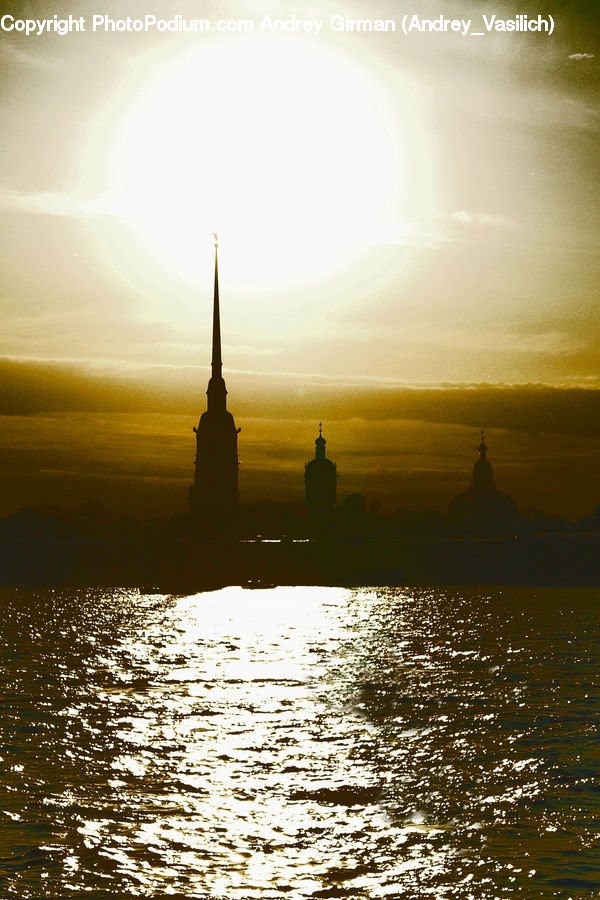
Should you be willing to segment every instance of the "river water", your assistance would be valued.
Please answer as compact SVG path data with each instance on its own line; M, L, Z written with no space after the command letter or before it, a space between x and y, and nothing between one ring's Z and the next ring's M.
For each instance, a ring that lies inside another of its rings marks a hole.
M1 591L0 897L5 898L304 898L497 898L600 897L600 694L599 591L512 589L356 589L284 587L264 590L227 589L183 597L127 591Z

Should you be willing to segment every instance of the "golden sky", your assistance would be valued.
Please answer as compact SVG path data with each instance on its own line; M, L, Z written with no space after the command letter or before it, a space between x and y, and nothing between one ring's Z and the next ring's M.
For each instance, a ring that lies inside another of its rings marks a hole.
M72 469L55 436L77 434L77 416L112 415L103 432L115 438L103 459L116 471L146 425L121 428L114 416L149 411L156 441L138 464L168 492L169 479L192 480L193 420L202 412L209 365L212 231L219 231L224 365L231 409L240 425L241 494L300 498L302 463L311 456L315 422L326 417L329 448L350 489L402 495L410 506L443 504L467 481L480 426L498 430L492 463L507 466L500 487L541 503L562 459L559 479L566 477L578 452L585 457L586 484L560 490L562 507L581 512L600 496L598 477L598 244L600 209L597 7L591 2L532 4L441 2L215 2L8 4L0 33L0 147L0 295L3 325L0 346L8 377L0 465L2 479L9 480L20 445L30 454L53 446L52 491ZM122 21L145 17L205 19L220 32L92 31L94 14ZM554 33L488 31L481 13L508 21L540 13L553 18ZM86 32L29 34L9 29L24 19L51 19L83 16ZM470 23L467 31L402 31L403 14ZM395 32L337 31L337 17L394 21ZM104 470L78 436L72 455L91 479ZM314 29L276 34L264 28L266 16L296 24ZM159 419L169 411L182 417L180 437L171 448L174 420Z

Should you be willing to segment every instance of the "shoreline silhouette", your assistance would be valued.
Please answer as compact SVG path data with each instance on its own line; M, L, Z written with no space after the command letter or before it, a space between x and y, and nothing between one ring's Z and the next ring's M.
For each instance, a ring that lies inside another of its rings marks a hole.
M337 505L338 465L328 458L321 421L312 459L304 465L305 498L303 504L264 502L240 506L238 484L238 435L240 431L227 407L227 391L223 374L217 234L215 238L211 373L207 390L207 406L195 428L196 449L188 515L141 525L131 514L113 517L97 504L84 502L76 514L39 513L29 508L0 520L0 585L89 586L157 586L171 592L199 590L227 585L441 585L456 584L561 585L586 586L600 584L600 518L596 513L579 522L578 530L560 531L560 522L546 518L546 534L535 529L544 523L522 519L514 500L497 489L483 429L469 488L453 498L445 516L434 509L418 513L398 509L390 515L375 504L369 510L364 495L351 492Z
M6 528L7 520L0 521L0 582L1 586L45 587L104 586L158 587L166 592L192 592L228 585L429 585L480 584L544 586L600 586L600 532L525 534L509 537L467 538L448 534L386 537L363 534L345 535L341 533L308 537L229 537L197 538L177 520L171 533L138 532L116 538L42 534L43 518L29 514L25 524L22 517L12 517L12 532ZM34 538L34 521L38 527Z

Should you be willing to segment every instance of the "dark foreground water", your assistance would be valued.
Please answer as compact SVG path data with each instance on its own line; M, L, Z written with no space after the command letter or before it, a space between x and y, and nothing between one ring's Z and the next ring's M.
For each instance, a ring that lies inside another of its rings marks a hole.
M128 591L5 591L1 593L0 898L140 897L173 898L495 898L600 897L600 692L599 595L598 591L513 589L357 590L300 587L248 591L236 587L182 598Z

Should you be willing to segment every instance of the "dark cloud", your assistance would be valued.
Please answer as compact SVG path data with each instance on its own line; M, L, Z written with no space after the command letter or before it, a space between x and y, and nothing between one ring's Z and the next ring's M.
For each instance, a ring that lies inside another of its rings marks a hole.
M414 420L478 427L510 429L525 432L600 436L600 388L556 387L544 385L499 385L479 384L418 387L362 385L358 382L347 384L321 378L272 376L235 373L227 377L230 394L230 406L237 416L268 419L349 420L373 421ZM94 374L84 368L71 365L3 360L0 364L0 375L4 388L0 401L0 415L31 415L43 413L74 412L180 413L196 418L204 408L208 371L204 369L149 368L132 374Z
M142 410L151 409L151 401L147 391L142 388L107 380L88 374L72 365L66 365L30 362L18 362L3 360L0 364L0 377L4 387L0 401L0 414L5 415L29 415L50 412L75 411Z

